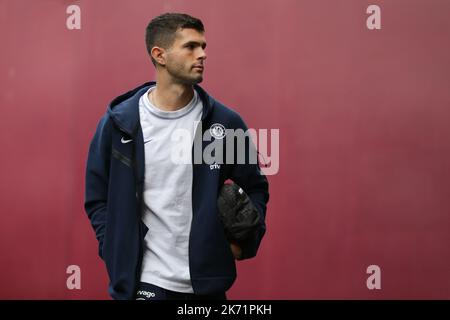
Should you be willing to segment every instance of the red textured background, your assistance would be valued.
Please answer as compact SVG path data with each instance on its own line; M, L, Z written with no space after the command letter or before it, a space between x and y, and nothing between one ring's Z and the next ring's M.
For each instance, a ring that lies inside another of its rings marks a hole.
M202 19L206 27L207 59L203 87L216 98L240 112L251 128L280 128L280 172L269 177L271 193L267 216L268 231L256 259L238 263L238 278L228 298L281 299L325 298L378 299L450 298L450 18L450 1L410 0L382 1L342 0L218 1L184 0L82 1L44 0L38 1L0 0L1 165L0 170L0 299L108 299L106 269L97 254L97 243L83 208L85 163L88 146L98 120L112 98L142 83L153 79L154 70L145 50L144 29L151 18L166 11L186 12ZM366 28L366 9L371 3L381 6L382 30L371 31ZM81 8L81 30L67 30L66 25L66 6L77 3ZM366 267L372 264L381 266L381 290L368 290L366 286ZM66 267L72 264L81 266L81 290L66 289Z

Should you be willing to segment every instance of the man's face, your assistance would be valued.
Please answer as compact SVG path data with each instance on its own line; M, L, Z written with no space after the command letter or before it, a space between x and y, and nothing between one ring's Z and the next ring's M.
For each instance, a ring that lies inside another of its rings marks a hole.
M177 31L175 39L172 45L165 53L166 59L166 70L172 77L175 82L190 85L199 83L203 80L204 62L206 58L205 48L206 48L205 34L197 31L198 30L186 28L187 29L180 29Z

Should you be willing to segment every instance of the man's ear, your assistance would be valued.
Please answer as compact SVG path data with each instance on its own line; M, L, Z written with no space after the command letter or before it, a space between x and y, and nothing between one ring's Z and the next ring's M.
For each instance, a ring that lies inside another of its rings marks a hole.
M154 60L159 64L163 66L165 66L166 62L166 53L165 49L160 47L154 46L151 50L151 54Z

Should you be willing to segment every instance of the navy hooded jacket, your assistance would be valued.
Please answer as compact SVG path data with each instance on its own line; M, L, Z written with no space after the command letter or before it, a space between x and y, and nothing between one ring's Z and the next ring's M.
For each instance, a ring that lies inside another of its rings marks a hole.
M139 117L139 98L156 82L148 82L114 99L110 104L106 113L100 121L90 145L86 171L85 208L99 243L99 255L104 260L110 281L109 286L109 294L115 299L135 299L136 288L139 282L143 255L144 236L148 230L141 218L143 204L144 160L144 146L142 130ZM224 232L223 225L217 213L217 198L220 188L227 179L231 179L245 190L261 216L259 232L245 246L244 259L251 258L255 256L266 230L265 221L266 205L269 199L268 182L257 163L252 165L246 156L246 162L242 164L222 164L219 170L210 170L210 163L193 164L192 202L193 213L189 244L189 263L192 286L195 294L203 295L225 292L231 287L236 278L235 260ZM194 86L202 101L203 109L201 124L202 134L214 124L222 124L225 128L247 130L245 123L236 112L226 107L211 97L199 85ZM203 149L212 141L201 141L200 144ZM133 140L129 143L122 143L122 140Z

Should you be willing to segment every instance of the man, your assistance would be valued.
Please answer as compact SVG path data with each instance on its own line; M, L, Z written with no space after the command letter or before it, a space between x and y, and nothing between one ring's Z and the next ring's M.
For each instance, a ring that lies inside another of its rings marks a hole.
M156 82L148 82L114 99L99 124L90 146L86 174L86 191L85 208L99 242L99 255L104 260L110 280L109 293L115 299L226 299L225 293L234 283L236 276L235 260L247 259L255 256L265 231L265 212L269 196L267 178L261 173L258 163L215 163L195 162L192 156L196 145L203 151L211 143L224 137L226 128L248 130L240 116L211 97L197 84L202 81L206 58L204 28L200 20L185 14L167 13L152 19L146 30L147 50L156 69ZM254 236L241 243L230 243L224 232L224 226L219 216L217 203L221 188L228 179L232 180L244 190L260 217ZM189 142L189 161L183 163L172 160L178 146L173 134L181 130L198 138L210 133L211 140ZM251 143L245 145L250 149Z

